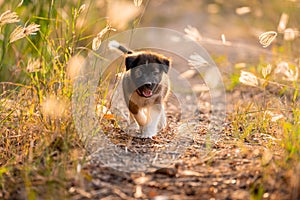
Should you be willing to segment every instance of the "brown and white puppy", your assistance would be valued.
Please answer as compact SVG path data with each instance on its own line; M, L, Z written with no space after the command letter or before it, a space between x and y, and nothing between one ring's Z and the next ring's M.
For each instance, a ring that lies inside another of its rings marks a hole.
M141 133L138 137L149 138L156 135L159 130L165 127L167 123L164 107L170 88L169 78L168 78L167 74L171 65L171 60L168 58L160 54L146 51L133 52L118 44L119 43L114 43L114 47L126 53L125 60L126 71L123 76L122 83L124 97L132 118L138 123Z

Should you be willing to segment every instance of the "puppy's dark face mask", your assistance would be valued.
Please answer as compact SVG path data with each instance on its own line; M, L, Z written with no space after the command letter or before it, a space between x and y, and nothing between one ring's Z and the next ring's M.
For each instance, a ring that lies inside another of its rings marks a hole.
M170 65L170 60L167 58L158 54L150 53L140 53L136 54L132 54L127 56L125 62L127 72L130 70L130 75L131 79L135 85L136 91L139 95L143 97L148 98L152 96L156 93L159 87L159 83L161 82L163 74L168 72Z

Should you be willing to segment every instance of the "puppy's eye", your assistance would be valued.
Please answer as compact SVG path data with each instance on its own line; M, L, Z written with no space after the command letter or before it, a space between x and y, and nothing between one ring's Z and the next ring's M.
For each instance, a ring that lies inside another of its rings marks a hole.
M156 75L160 74L160 70L158 69L156 69L152 72L155 76Z
M138 78L142 76L142 74L141 70L136 70L135 72L135 76Z

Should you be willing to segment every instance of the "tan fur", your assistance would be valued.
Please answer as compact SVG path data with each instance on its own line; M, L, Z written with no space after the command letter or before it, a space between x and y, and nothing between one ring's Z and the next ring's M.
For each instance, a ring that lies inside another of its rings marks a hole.
M137 91L134 84L134 79L133 81L130 69L123 75L123 85L124 97L127 102L129 110L133 119L137 122L140 127L141 131L140 137L151 137L157 134L158 129L164 128L166 125L166 120L164 108L168 95L170 88L169 78L165 72L161 72L161 80L158 84L152 96L147 98L141 96ZM162 62L167 59L161 55L152 53L150 55L144 52L138 54L138 58L136 65L137 66L141 65L145 63L151 63L151 69L161 68L162 67L160 62ZM135 54L130 56L136 56ZM169 59L168 64L169 66Z

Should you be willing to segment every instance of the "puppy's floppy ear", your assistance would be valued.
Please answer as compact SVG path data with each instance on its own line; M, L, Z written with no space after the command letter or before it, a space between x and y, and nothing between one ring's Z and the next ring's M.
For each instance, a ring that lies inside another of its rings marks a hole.
M164 57L159 57L158 59L160 64L161 62L163 70L165 73L168 73L168 71L171 66L171 59Z
M137 64L138 60L138 55L134 55L130 54L126 56L125 61L126 71L130 70L131 69Z

